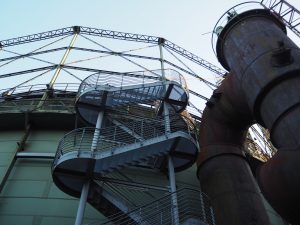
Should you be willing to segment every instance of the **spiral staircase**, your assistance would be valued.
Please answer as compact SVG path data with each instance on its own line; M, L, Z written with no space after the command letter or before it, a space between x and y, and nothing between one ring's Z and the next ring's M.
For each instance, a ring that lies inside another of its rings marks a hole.
M90 126L76 129L66 134L60 141L52 167L53 180L60 189L71 196L80 197L84 184L89 181L89 188L87 200L92 206L107 217L121 213L127 223L117 222L119 224L138 224L142 221L141 216L134 213L128 214L129 208L126 202L118 199L102 187L97 181L105 175L128 166L141 166L162 171L167 171L167 158L171 156L176 172L181 171L191 166L195 161L198 150L195 128L185 109L188 103L188 94L183 77L179 74L169 76L161 76L162 71L155 71L156 76L151 76L139 73L94 74L84 80L79 87L75 105L77 115Z

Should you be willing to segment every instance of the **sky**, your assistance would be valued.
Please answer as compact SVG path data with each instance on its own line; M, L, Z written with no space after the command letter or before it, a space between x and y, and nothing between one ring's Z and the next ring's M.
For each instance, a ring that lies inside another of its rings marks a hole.
M163 37L195 54L217 66L222 67L214 54L211 43L212 30L220 17L230 8L246 1L240 0L151 0L54 0L22 0L6 0L1 3L0 12L1 17L0 24L1 29L0 36L1 40L67 27L77 25L124 32L150 35ZM196 68L195 72L204 78L214 83L216 79L210 71L201 71ZM211 96L211 90L205 90L208 87L188 86L207 97ZM300 0L288 0L289 4L290 3L300 10ZM27 50L23 44L20 48L23 53L29 52L33 49ZM1 80L0 85L1 88L7 87L6 80ZM31 60L25 65L34 68L34 61ZM12 71L20 68L13 63L10 66ZM24 77L17 77L19 83L27 79L25 75ZM0 68L0 74L4 74L7 66ZM119 49L123 42L116 46L112 46L114 50ZM11 87L16 83L15 80L11 80ZM300 44L300 38L293 39ZM188 81L193 84L195 80L193 79ZM275 1L273 0L263 0L266 1Z
M215 24L221 15L228 9L235 5L246 1L236 0L147 0L47 0L42 1L40 0L7 0L1 2L0 13L1 17L0 24L1 29L0 36L0 40L66 27L76 25L119 31L152 35L163 37L171 41L201 57L217 65L219 65L213 53L211 46L211 32ZM300 0L288 0L291 4L300 9Z

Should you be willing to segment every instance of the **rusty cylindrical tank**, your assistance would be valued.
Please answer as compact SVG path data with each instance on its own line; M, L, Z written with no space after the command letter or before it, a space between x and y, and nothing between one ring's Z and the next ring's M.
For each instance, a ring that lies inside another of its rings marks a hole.
M217 44L217 56L222 65L231 72L230 79L224 79L223 86L230 82L232 88L224 90L223 95L229 99L233 112L227 112L224 107L220 107L222 117L217 116L213 119L219 121L219 129L224 131L224 114L226 118L228 129L244 123L244 121L256 121L270 130L272 142L280 151L258 171L258 182L264 195L278 213L292 223L300 225L300 209L299 205L300 195L300 177L297 173L300 169L300 154L298 150L300 146L300 93L300 52L297 46L287 37L285 26L267 9L254 9L234 16L220 32ZM211 121L211 115L204 115L200 138L200 147L206 149L210 148L227 154L228 150L224 143L219 142L219 137L215 137L214 145L218 142L222 147L208 146L207 135L202 135L213 128L206 125L206 120ZM217 164L213 170L225 171L228 167L228 159L220 160L220 156L209 159L210 164ZM210 186L214 184L204 184L202 167L206 164L202 159L207 153L203 150L198 159L199 168L198 175L202 185ZM229 176L226 185L235 187L236 183L240 184L246 182L238 177ZM250 109L246 119L237 112L244 103L248 106L242 107ZM237 194L239 198L235 197L236 204L250 203L247 197ZM232 223L231 225L239 224L243 225L264 223L253 223L249 220L242 223ZM223 187L215 187L211 190L206 188L209 195L217 189ZM239 174L245 170L243 165L235 172ZM231 140L240 139L240 134L234 138L230 137ZM225 132L223 140L227 140L226 136L230 132ZM247 175L247 182L251 182L252 178ZM244 132L245 127L241 127L240 132ZM210 170L211 174L216 173ZM218 101L222 103L222 98ZM231 206L231 201L227 200Z

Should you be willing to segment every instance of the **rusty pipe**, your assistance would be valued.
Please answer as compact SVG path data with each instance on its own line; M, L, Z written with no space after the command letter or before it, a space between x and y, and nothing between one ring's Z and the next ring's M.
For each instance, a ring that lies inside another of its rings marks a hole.
M208 102L203 114L200 130L200 142L201 150L198 160L198 171L197 175L200 180L202 190L210 196L215 214L216 224L221 225L248 225L252 224L259 225L269 225L268 217L265 210L260 194L259 190L250 170L250 168L243 152L243 147L248 128L252 122L251 113L247 105L243 102L240 93L239 86L234 83L234 75L230 74L215 92ZM232 103L238 103L238 105L233 105Z
M280 150L275 156L260 168L257 175L258 182L265 197L278 213L293 224L300 224L298 203L300 199L300 179L297 173L300 169L300 125L300 97L299 93L300 87L300 50L287 36L285 27L282 22L269 11L264 9L258 9L245 12L230 20L219 35L217 45L217 55L221 64L230 71L230 75L226 78L216 92L222 92L221 98L215 101L213 95L207 105L200 129L200 144L201 152L198 159L198 176L204 189L213 200L218 224L244 225L257 224L263 225L268 224L257 188L245 161L242 156L242 146L247 128L255 121L259 123L270 130L272 143ZM225 222L226 214L230 217L231 223ZM259 217L256 222L252 219L254 215ZM247 207L252 210L247 211L250 215L244 212ZM242 184L246 184L250 187L246 189ZM251 193L247 197L246 192Z

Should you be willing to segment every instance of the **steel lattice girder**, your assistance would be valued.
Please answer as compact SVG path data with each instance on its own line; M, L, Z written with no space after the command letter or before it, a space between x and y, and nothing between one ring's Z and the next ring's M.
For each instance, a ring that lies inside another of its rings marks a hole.
M38 41L64 36L73 35L71 34L77 33L108 38L118 39L122 40L158 44L162 40L164 40L163 45L167 48L190 60L203 67L213 72L218 75L225 75L226 71L201 58L177 45L165 39L154 36L145 35L129 33L113 31L94 28L84 27L78 26L69 27L50 31L19 37L0 41L0 46L1 48L23 44Z

